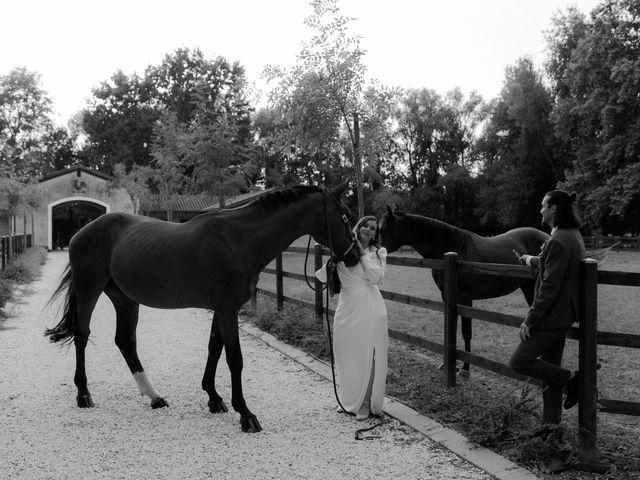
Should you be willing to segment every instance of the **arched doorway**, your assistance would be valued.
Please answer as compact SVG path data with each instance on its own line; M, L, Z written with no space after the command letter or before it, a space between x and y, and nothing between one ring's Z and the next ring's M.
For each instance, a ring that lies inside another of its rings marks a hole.
M50 224L49 233L49 250L55 250L58 248L63 249L67 247L72 236L84 226L96 218L108 212L108 206L102 202L98 202L92 199L75 197L73 198L63 199L49 206L49 220Z

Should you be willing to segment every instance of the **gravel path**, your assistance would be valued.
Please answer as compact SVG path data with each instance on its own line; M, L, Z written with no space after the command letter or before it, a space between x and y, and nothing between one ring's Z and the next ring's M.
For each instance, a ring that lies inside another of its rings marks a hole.
M134 381L113 341L115 330L114 310L104 295L100 300L92 318L92 340L87 349L87 375L96 408L80 409L75 406L76 390L72 380L75 362L74 349L49 344L42 331L58 322L57 307L44 308L67 261L67 252L51 252L40 278L21 293L19 302L9 307L11 317L0 326L0 479L250 479L486 479L493 478L411 428L392 420L376 430L381 438L365 441L354 440L354 431L364 425L336 411L331 383L246 333L241 334L245 361L244 390L248 405L257 416L264 430L254 435L241 432L237 413L209 414L205 394L200 388L210 324L210 313L198 309L168 310L141 308L138 335L139 354L151 381L171 407L152 411L145 396L140 396ZM226 362L221 361L217 377L220 395L230 404L230 383Z

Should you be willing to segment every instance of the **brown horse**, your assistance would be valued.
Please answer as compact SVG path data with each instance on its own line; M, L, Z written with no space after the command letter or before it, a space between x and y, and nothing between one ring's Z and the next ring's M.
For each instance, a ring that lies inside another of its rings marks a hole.
M242 392L241 375L243 363L238 331L238 312L255 288L260 271L295 239L306 234L335 251L349 266L358 262L349 221L349 210L339 199L347 186L346 182L331 192L319 187L301 186L269 193L242 207L205 213L182 224L122 213L111 213L94 220L75 235L69 245L70 266L52 298L66 292L66 302L62 320L46 332L52 342L74 342L76 351L76 368L74 381L78 390L77 403L79 407L93 407L93 402L87 384L85 368L85 350L90 332L90 318L99 297L103 291L115 306L117 323L115 341L142 393L150 398L153 409L169 405L156 391L145 374L136 350L136 329L140 304L158 308L181 308L192 307L210 309L214 312L202 387L209 395L208 407L212 413L227 412L227 407L215 389L215 373L223 347L231 374L233 409L240 413L242 431L258 432L261 427L256 417L247 407Z
M380 221L380 243L390 252L397 250L401 245L409 245L425 258L442 259L446 252L455 251L460 260L491 263L519 264L512 250L517 250L520 254L539 255L542 245L549 237L546 233L531 227L517 228L493 237L483 237L471 232L428 217L396 211L387 206L387 212ZM534 291L534 279L458 273L458 304L471 306L474 299L484 299L493 298L509 294L517 289L521 289L528 304L532 304ZM465 346L465 351L470 352L472 333L471 318L461 316L461 331ZM444 275L442 271L433 270L432 275L440 291L444 295ZM469 373L469 364L464 362L463 371Z

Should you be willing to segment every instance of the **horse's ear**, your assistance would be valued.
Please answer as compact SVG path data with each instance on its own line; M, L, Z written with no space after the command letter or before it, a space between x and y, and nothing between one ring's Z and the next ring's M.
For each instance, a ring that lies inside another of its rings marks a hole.
M349 181L347 180L341 184L336 187L336 188L332 190L332 194L335 198L339 199L349 185Z
M395 214L394 212L388 204L386 207L387 208L387 212L389 220L394 220L395 218Z

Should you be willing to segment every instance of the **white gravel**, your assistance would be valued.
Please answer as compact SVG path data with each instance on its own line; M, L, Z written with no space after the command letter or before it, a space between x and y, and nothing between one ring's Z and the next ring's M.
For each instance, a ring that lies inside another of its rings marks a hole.
M44 329L58 323L57 306L45 310L45 305L67 261L67 252L52 252L40 278L26 288L17 304L9 306L11 316L0 329L0 479L294 479L486 479L493 478L414 430L393 420L375 430L382 438L365 441L354 440L354 432L364 424L336 412L331 383L253 337L241 333L245 363L243 383L247 402L264 429L255 435L241 432L237 413L209 414L206 394L199 388L206 357L211 314L197 309L171 310L141 309L138 333L139 356L154 386L167 400L171 407L152 411L145 396L140 396L135 383L113 341L115 326L114 310L104 295L99 302L92 318L92 340L87 349L87 375L96 408L79 410L75 403L76 389L72 380L75 362L74 349L50 344L43 334ZM223 356L217 374L218 391L230 407L229 373Z

